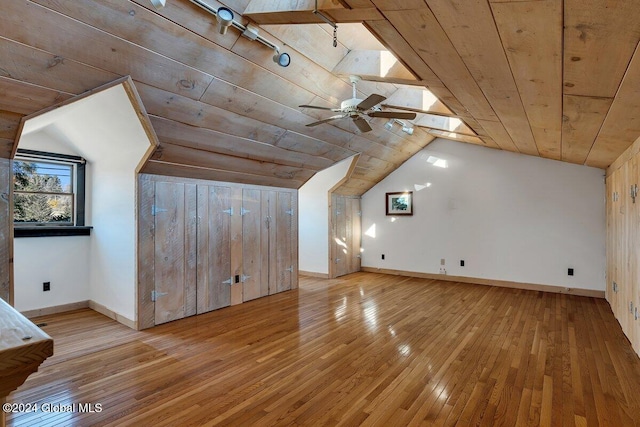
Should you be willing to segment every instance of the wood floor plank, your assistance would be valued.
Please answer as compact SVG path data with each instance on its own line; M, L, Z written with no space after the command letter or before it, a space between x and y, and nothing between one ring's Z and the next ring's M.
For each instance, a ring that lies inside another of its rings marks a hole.
M8 414L8 426L95 425L99 426L310 425L317 426L496 425L635 425L640 416L640 362L604 299L365 273L357 273L332 280L302 277L298 289L158 326L137 332L88 309L33 319L55 340L55 354L7 400L11 402L45 404L102 403L102 412L37 412Z

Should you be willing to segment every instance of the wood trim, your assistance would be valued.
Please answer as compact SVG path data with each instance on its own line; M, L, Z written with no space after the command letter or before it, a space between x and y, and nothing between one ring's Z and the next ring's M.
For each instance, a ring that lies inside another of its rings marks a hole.
M316 272L312 272L299 270L299 275L302 276L310 277L315 278L329 279L329 274Z
M150 145L142 157L135 170L138 174L143 167L156 150L160 143L146 110L133 81L130 76L126 76L126 80L121 83L137 116L140 123L150 143Z
M30 319L36 317L44 316L72 311L81 309L90 308L90 301L88 300L71 303L54 306L31 310L22 311L21 314L26 317Z
M151 175L138 174L136 182L136 234L137 238L136 251L137 302L137 323L140 330L155 326L155 305L151 300L151 293L154 289L155 263L155 239L155 225L154 218L150 215L144 215L145 212L150 213L155 200L155 186Z
M12 306L14 302L13 275L13 196L12 173L12 160L2 158L0 161L0 195L3 195L0 199L0 299L4 299Z
M115 312L100 304L93 301L89 301L89 308L114 320L132 329L138 330L138 322L130 319L122 315Z
M343 178L337 182L334 186L330 188L328 192L331 198L331 193L335 192L339 187L349 180L355 169L358 161L360 157L361 153L357 153L351 157L351 163Z
M417 272L369 267L361 267L361 271L394 275L422 278L437 280L502 287L536 291L566 294L598 298L604 298L606 292L602 291L578 288L570 288L552 285L535 284L518 282L478 278L440 274Z
M211 180L202 179L171 176L166 175L146 174L143 173L139 175L153 182L174 182L187 184L192 183L198 185L230 186L239 186L244 189L253 189L264 190L266 189L275 191L296 192L299 190L285 187L265 186L263 185L247 184L225 181Z
M635 140L635 142L624 151L606 170L606 177L608 177L614 172L620 168L628 161L633 157L640 152L640 137Z

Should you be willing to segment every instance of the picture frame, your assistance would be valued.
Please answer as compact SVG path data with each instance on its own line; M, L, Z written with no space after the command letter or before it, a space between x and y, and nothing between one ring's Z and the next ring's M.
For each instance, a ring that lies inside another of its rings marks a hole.
M386 215L388 216L407 215L409 216L413 215L413 191L407 191L405 192L392 192L386 193Z

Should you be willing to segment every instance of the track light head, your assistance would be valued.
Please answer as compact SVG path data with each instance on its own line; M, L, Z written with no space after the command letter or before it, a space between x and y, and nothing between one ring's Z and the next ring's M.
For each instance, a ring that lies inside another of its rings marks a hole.
M219 33L223 35L226 34L228 28L233 22L234 16L233 12L229 9L225 7L219 7L216 13L216 19L218 23L218 29ZM158 0L156 1L162 1Z
M151 4L156 8L159 9L165 6L166 2L166 0L150 0Z
M414 129L413 127L403 126L401 130L409 135L412 135L414 133Z
M282 53L280 54L276 49L276 52L272 60L282 67L286 67L290 65L291 61L290 55L286 53Z
M387 123L385 123L384 127L389 131L391 131L395 120L394 119L390 119Z

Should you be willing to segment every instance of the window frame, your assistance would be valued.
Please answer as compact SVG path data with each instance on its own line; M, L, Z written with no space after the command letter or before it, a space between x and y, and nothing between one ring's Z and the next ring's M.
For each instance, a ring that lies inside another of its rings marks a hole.
M72 222L54 223L16 222L12 220L15 237L28 237L74 235L89 235L91 227L85 226L86 159L79 156L25 149L18 149L14 161L39 162L57 164L64 164L72 166L72 193L53 193L64 195L71 195L73 200L72 207ZM15 188L12 184L12 195ZM21 194L29 194L27 191Z

